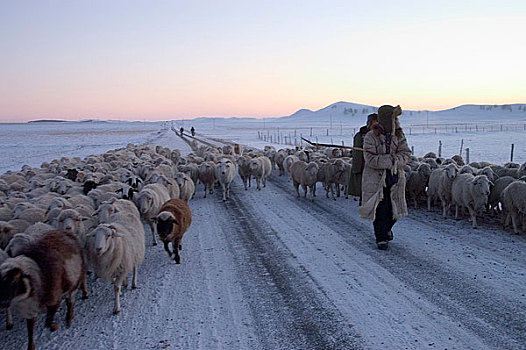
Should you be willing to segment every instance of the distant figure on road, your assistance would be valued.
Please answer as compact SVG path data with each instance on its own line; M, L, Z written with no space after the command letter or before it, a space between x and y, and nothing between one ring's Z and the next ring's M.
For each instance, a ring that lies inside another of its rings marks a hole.
M180 136L183 136L184 129L182 126L180 129Z
M191 130L191 135L194 136L195 136L195 129L192 125Z

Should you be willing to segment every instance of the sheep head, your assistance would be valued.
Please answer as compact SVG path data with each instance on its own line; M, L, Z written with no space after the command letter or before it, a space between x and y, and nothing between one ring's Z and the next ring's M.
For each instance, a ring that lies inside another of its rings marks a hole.
M102 256L107 252L112 250L114 245L114 239L118 239L124 236L121 233L117 232L117 228L110 224L99 224L90 234L90 236L94 237L93 244L93 250L98 256Z
M166 239L166 238L172 234L174 225L179 225L175 217L170 211L164 211L159 213L155 219L157 226L157 231L162 240Z

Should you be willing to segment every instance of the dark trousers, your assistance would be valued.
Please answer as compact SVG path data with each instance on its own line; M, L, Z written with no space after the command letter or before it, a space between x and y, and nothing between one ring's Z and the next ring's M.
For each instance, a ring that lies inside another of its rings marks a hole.
M387 241L388 239L388 233L392 228L396 221L393 217L392 205L390 195L390 187L383 187L383 193L384 197L382 201L377 206L375 219L373 223L374 231L376 238L376 242Z

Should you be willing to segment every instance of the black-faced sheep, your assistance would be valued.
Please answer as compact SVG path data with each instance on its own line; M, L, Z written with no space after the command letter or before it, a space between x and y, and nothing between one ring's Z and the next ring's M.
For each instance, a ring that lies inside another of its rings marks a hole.
M12 309L23 317L27 319L28 339L28 349L35 349L33 334L36 319L42 307L47 307L47 314L45 324L53 331L57 330L59 326L54 321L55 314L64 296L66 296L67 311L66 316L67 326L71 324L74 312L75 292L85 279L86 269L86 263L77 238L73 235L62 231L53 231L48 233L32 245L26 248L21 255L5 260L0 267L1 299L9 302Z
M169 256L174 259L178 265L180 262L179 250L182 249L182 240L183 236L191 224L192 220L191 210L186 202L180 199L172 199L163 205L159 213L156 218L157 226L157 230L160 237L164 244L164 247ZM172 243L172 252L169 247L169 243Z

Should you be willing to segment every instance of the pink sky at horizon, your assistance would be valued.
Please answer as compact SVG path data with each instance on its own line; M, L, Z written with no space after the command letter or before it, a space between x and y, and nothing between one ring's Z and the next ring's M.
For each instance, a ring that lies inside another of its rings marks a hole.
M95 0L89 3L56 0L50 3L30 0L22 2L3 2L0 9L0 122L22 122L39 119L81 120L85 119L152 120L172 120L202 117L277 117L290 115L300 109L318 110L339 101L368 105L399 104L406 110L443 110L466 104L501 104L526 103L526 36L522 35L526 16L526 2L517 0L496 3L489 0L466 1L446 0L439 4L404 0L395 4L386 0L358 3L346 1L270 0L260 3L231 0L219 1L205 0L193 3L178 1L163 2Z

